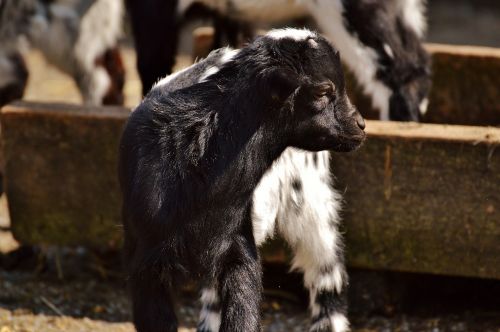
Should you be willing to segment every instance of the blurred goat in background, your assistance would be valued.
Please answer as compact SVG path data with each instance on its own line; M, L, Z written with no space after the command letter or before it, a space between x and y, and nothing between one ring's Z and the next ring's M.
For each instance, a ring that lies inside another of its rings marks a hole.
M153 84L159 79L170 73L175 60L179 30L182 24L195 12L211 15L215 22L215 47L219 47L222 39L221 34L226 33L228 42L234 46L238 39L238 29L247 33L254 24L275 24L303 17L311 17L328 39L339 49L343 59L371 99L374 105L380 112L381 120L418 121L421 113L426 111L427 103L427 96L430 86L430 60L422 44L422 37L425 31L425 0L362 0L358 1L324 0L291 1L287 0L178 0L126 0L131 17L138 56L138 69L143 85L143 94L147 93Z
M31 46L40 50L48 61L73 78L81 93L84 103L89 105L112 104L122 104L124 99L122 91L124 83L124 70L121 57L117 47L118 39L122 30L123 3L118 0L0 0L0 106L22 97L27 82L28 72L22 57L19 45L20 39L25 38Z

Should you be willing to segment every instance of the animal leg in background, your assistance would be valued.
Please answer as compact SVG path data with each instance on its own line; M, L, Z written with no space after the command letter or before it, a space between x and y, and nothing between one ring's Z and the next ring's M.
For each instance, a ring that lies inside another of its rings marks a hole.
M22 98L27 83L28 75L28 71L22 55L16 51L6 51L0 50L0 107L14 100Z
M178 35L178 25L176 15L176 1L164 0L126 0L127 8L131 18L131 22L137 54L137 67L142 83L142 91L143 95L147 94L151 88L160 78L170 74L175 63L175 56L177 51Z

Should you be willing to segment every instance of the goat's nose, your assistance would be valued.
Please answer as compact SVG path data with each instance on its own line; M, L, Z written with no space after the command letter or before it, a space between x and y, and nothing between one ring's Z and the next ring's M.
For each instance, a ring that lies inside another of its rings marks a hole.
M363 130L365 129L365 122L363 118L359 112L356 112L355 118L356 116L356 122L359 128Z

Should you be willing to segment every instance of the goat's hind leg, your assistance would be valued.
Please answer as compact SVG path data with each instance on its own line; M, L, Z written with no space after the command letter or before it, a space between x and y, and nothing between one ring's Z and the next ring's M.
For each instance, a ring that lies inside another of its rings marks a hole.
M218 332L220 327L221 316L220 309L220 301L218 291L216 287L210 286L202 289L200 301L201 301L202 307L200 314L199 323L197 328L197 332Z
M309 161L299 168L301 172L297 172L288 178L290 182L283 208L278 218L278 230L289 243L294 252L293 268L302 271L304 275L304 283L310 294L310 304L312 319L311 332L344 332L348 330L346 291L347 285L347 275L345 271L341 236L338 230L340 197L330 186L329 156L327 152L309 153L301 157ZM301 155L296 155L294 161L300 162Z
M344 264L343 253L340 244L341 239L336 227L333 225L329 227L319 227L314 231L308 230L311 234L308 240L297 243L293 246L294 256L293 268L302 271L304 275L304 285L309 290L310 298L310 306L312 322L310 332L344 332L349 330L349 324L346 316L347 312L346 292L348 280Z

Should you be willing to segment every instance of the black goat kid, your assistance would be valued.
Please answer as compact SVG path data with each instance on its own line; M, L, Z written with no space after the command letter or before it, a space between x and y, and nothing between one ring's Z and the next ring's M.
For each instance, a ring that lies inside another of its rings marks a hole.
M315 151L330 149L337 151L353 151L365 139L363 119L349 101L345 91L343 74L338 53L325 39L309 30L272 30L231 56L219 69L196 84L170 92L159 83L131 115L123 134L120 149L120 181L123 194L123 217L125 236L124 253L129 276L135 325L138 331L177 331L177 322L171 297L177 285L186 278L195 278L203 281L203 286L216 289L221 308L220 331L260 331L261 267L252 228L251 207L253 192L264 173L288 146Z

